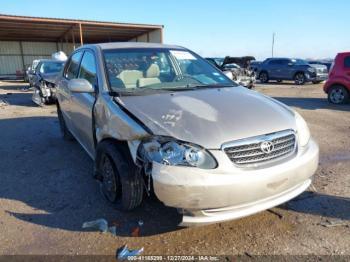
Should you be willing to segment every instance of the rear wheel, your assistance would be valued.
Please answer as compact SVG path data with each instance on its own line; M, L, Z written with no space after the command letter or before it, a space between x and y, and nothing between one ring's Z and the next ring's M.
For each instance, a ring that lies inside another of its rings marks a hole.
M300 85L304 85L306 81L306 78L304 73L300 72L301 73L297 73L294 77L295 84Z
M261 72L259 76L260 81L263 83L268 83L269 79L268 73L266 72Z
M131 210L140 205L143 199L143 178L137 171L135 165L127 151L122 149L124 148L110 141L106 141L99 144L97 148L95 164L96 172L96 176L100 181L101 190L106 199L111 202L116 204L117 208L123 210Z
M330 103L337 104L344 104L348 102L349 100L349 93L345 87L340 85L335 85L331 87L328 93L328 100Z

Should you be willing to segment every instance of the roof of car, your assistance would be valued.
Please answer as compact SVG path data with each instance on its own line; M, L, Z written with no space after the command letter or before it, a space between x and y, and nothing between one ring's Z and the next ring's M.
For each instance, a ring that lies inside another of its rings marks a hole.
M114 49L135 48L167 48L182 49L186 49L182 47L174 45L169 45L156 43L138 42L114 42L110 43L106 43L94 44L100 47L102 49Z
M39 63L42 62L60 62L64 63L65 61L54 59L37 59L39 60L35 60L38 61Z

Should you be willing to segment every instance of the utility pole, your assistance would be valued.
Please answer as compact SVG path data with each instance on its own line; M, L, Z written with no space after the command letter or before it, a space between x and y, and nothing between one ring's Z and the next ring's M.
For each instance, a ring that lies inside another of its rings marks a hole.
M273 33L272 38L272 57L274 57L274 51L275 37L275 33Z

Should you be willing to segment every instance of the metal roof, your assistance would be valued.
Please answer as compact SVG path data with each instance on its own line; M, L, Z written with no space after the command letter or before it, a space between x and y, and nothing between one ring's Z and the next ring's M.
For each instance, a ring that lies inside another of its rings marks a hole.
M163 25L134 24L110 22L94 21L69 19L49 18L39 17L17 16L0 14L0 40L7 41L42 41L55 42L67 40L72 43L73 37L75 42L80 42L80 32L82 32L85 43L94 43L111 41L126 41L141 35L146 34L152 31L162 29Z
M133 48L160 48L179 49L184 49L184 48L180 46L163 44L156 43L152 43L132 42L115 42L113 43L104 43L96 44L103 49L114 49ZM89 45L85 45L86 48Z

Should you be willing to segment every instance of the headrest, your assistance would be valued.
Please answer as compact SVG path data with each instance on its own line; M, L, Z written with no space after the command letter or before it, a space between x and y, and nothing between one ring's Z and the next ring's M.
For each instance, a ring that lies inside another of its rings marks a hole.
M155 78L159 77L160 73L160 70L158 65L156 64L151 64L149 68L147 69L146 74L146 78Z

